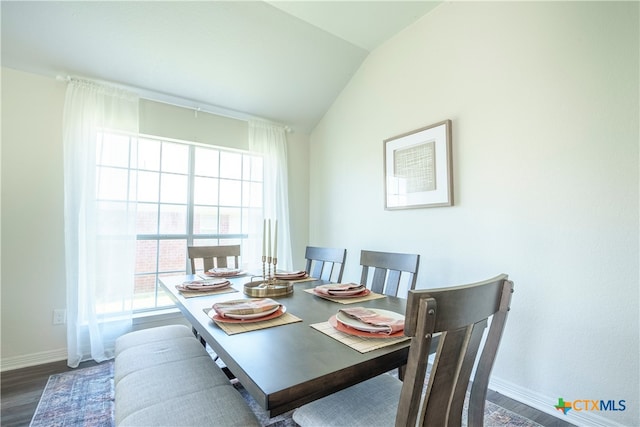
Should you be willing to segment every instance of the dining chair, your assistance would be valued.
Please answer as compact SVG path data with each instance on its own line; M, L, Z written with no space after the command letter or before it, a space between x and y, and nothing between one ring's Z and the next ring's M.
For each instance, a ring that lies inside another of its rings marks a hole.
M229 262L230 257L233 261L233 268L239 268L239 257L241 253L241 245L228 245L224 246L188 246L188 257L190 261L191 275L196 273L196 260L202 260L202 265L205 272L214 268L221 268L230 267Z
M392 296L398 296L399 289L402 277L405 276L408 283L408 289L414 289L416 285L417 276L419 265L420 255L416 254L409 254L371 251L362 249L361 253L360 264L362 267L361 284L367 285L369 271L373 268L373 276L370 287L373 292L386 294Z
M340 283L342 279L347 249L330 248L307 246L306 248L305 257L307 261L305 271L312 277L319 279Z
M241 253L241 245L224 245L220 246L187 246L188 258L190 262L190 274L196 274L196 265L198 260L201 260L204 272L214 268L220 268L229 267L229 259L233 259L233 268L239 268L239 257ZM200 341L202 345L206 347L206 342L201 334L192 326L192 332ZM216 355L215 360L219 359Z
M467 389L471 378L472 382L469 398L467 425L471 427L483 427L484 408L490 375L505 325L513 291L513 283L503 274L486 281L455 287L409 291L405 319L405 335L411 338L406 374L404 382L388 374L383 374L298 408L293 415L294 422L303 427L328 426L460 426ZM437 349L429 373L427 371L432 343L438 339ZM472 379L472 374L478 354L479 359ZM490 328L486 330L490 318Z

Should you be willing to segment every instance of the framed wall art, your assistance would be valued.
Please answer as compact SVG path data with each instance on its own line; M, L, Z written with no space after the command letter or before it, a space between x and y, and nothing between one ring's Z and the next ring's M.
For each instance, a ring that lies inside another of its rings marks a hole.
M451 151L451 120L446 120L441 122L384 140L385 209L390 210L415 208L453 206L452 160Z

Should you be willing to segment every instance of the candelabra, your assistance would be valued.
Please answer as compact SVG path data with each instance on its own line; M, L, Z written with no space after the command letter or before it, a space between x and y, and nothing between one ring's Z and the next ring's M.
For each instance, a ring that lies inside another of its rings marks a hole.
M285 295L293 292L293 288L292 283L284 280L278 280L276 276L277 267L278 239L278 222L276 218L275 222L273 246L272 247L271 219L263 219L263 230L262 253L261 262L262 260L262 280L255 280L261 276L256 276L252 277L251 282L244 285L244 292L248 295L258 297Z
M276 279L277 257L269 257L262 255L262 279L263 283L267 285L274 284L278 281ZM273 273L272 270L272 265L273 267Z
M277 257L271 257L263 255L262 258L262 280L253 281L254 278L259 279L260 276L254 276L251 282L244 285L244 290L245 294L255 297L265 297L285 295L289 294L293 292L293 287L292 283L284 280L278 280L276 276L277 261Z

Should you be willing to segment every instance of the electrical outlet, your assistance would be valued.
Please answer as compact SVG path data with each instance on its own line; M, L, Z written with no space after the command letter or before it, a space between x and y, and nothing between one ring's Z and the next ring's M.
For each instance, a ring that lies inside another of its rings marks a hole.
M66 310L64 309L54 309L53 314L53 323L54 325L65 324L66 322Z

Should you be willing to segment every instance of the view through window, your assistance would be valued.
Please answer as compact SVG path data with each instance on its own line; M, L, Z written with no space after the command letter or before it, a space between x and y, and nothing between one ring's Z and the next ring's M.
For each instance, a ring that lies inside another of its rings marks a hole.
M252 217L262 217L263 169L262 158L243 151L147 136L135 138L111 134L99 139L97 150L97 191L98 203L108 203L122 198L112 189L135 186L135 191L129 189L128 194L137 194L137 219L136 223L137 243L135 286L133 310L142 311L171 306L172 302L159 286L158 278L169 275L184 274L188 271L187 245L214 245L241 244L248 236L248 225Z

